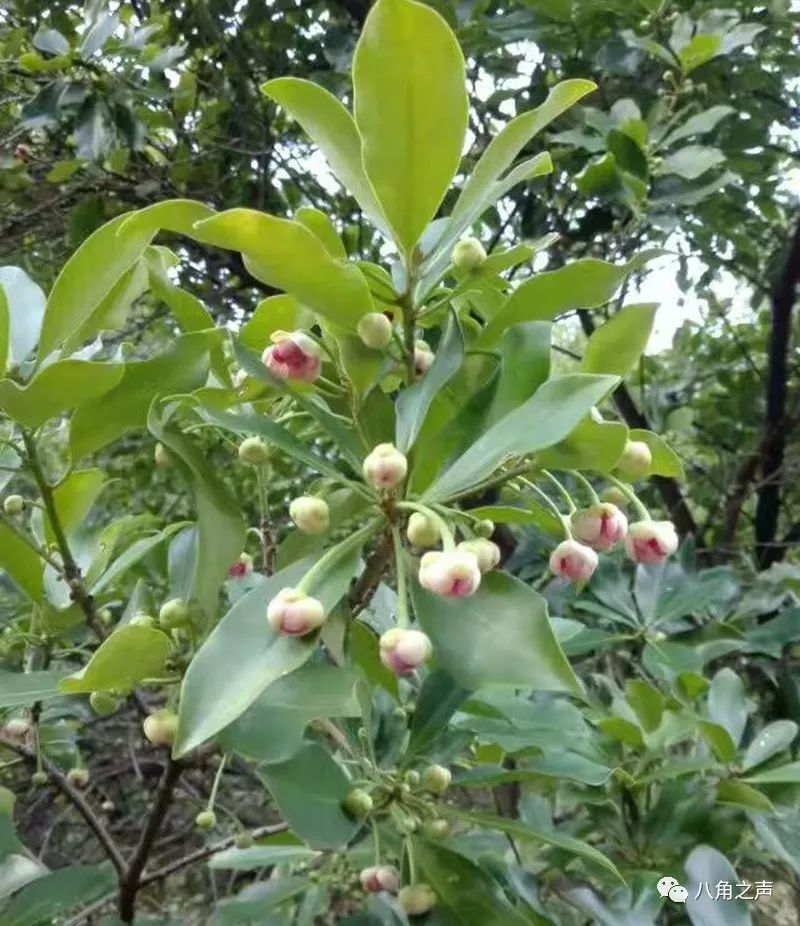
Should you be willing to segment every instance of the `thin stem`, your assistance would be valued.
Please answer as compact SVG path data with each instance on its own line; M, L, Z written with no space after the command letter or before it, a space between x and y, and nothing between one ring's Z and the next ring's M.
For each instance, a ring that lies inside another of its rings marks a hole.
M399 628L407 628L410 623L407 592L407 580L405 566L403 559L403 548L399 530L395 524L392 528L393 545L394 544L398 607L397 621Z
M610 482L622 491L631 502L640 518L644 520L652 520L648 510L629 486L615 477L609 474L606 477Z
M439 529L442 539L443 549L449 551L455 549L455 541L453 533L450 527L442 516L433 509L420 503L408 501L402 501L397 503L397 508L403 510L410 510L418 512L424 515L434 522Z
M213 811L216 800L218 790L227 760L227 757L224 753L221 757L212 785L207 806L207 809Z
M568 508L568 512L570 515L576 511L576 506L570 494L566 488L550 471L544 469L540 472L552 483L566 503Z
M337 384L323 376L319 376L315 382L322 385L335 394L343 395L347 392L343 387Z
M415 370L414 355L416 335L416 319L413 298L414 281L409 273L408 288L401 300L403 319L404 347L407 385L413 384L415 380Z
M416 861L413 848L413 844L411 839L405 839L405 849L409 872L409 883L413 885L416 883L417 875Z
M557 518L562 525L567 539L571 539L571 531L569 525L569 518L563 515L559 508L547 494L542 489L526 478L521 477L520 480L526 488L534 492Z
M587 478L582 475L578 470L569 470L570 473L576 481L578 481L586 491L590 498L592 504L596 505L600 503L600 500L594 488Z
M374 855L375 865L379 867L381 860L381 848L379 830L377 824L373 822L372 829L374 848Z

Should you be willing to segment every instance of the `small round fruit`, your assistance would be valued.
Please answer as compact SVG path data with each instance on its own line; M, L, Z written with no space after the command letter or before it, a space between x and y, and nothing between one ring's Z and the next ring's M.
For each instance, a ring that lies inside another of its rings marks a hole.
M23 497L17 494L13 494L6 497L3 504L5 514L12 517L21 514L24 509L25 505Z
M399 903L403 911L409 916L422 915L430 911L435 904L436 898L434 890L424 882L404 887L400 891L398 897Z
M195 821L196 827L201 830L206 831L213 829L216 825L217 821L216 815L213 810L207 809L197 814Z
M235 847L241 849L246 849L252 847L255 843L254 838L250 832L245 831L237 835L235 839Z
M452 261L454 266L459 270L463 272L470 272L475 270L485 261L487 256L484 248L480 241L472 236L458 241L452 251Z
M178 718L175 713L167 709L162 709L146 717L143 723L144 736L153 744L160 746L172 746L177 732Z
M440 765L430 765L424 771L422 777L422 785L428 791L434 794L440 794L447 790L452 780L452 775L448 769Z
M159 623L166 630L171 630L186 627L191 621L191 617L189 609L184 601L179 598L174 598L164 603L161 607L159 613Z
M259 438L255 437L251 437L243 440L239 446L238 453L240 460L245 463L256 466L262 466L268 463L270 458L269 448L265 442Z
M140 626L154 628L156 623L154 618L150 615L144 614L136 614L129 622L131 626Z
M357 819L365 819L371 812L373 808L373 801L369 793L362 789L357 788L350 791L346 797L344 803L345 808L351 816Z
M391 320L381 313L366 313L359 321L357 325L357 332L359 337L366 346L375 350L382 350L391 342L393 330Z
M81 767L74 767L69 770L66 775L67 782L78 789L83 789L88 786L90 778L88 770Z
M445 838L450 833L450 823L445 819L441 818L437 818L427 822L424 826L424 833L428 838L436 840Z
M115 713L119 707L119 699L110 693L103 691L96 691L91 693L89 701L92 709L98 716L105 717L109 716Z
M47 784L48 780L48 776L46 772L42 770L38 770L32 774L31 779L31 783L35 786L43 786Z
M487 539L491 538L495 530L495 525L493 521L489 519L482 519L476 524L475 529L477 535L482 538Z

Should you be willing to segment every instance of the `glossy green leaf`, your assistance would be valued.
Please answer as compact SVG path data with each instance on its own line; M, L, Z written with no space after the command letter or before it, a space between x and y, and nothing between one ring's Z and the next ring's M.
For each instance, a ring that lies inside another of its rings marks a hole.
M117 330L124 325L132 304L148 289L147 267L141 257L125 272L100 301L92 313L65 341L63 348L65 354L73 352L99 332Z
M94 596L109 587L146 556L162 544L168 535L168 531L155 533L149 536L138 539L123 551L101 574L91 585L90 590Z
M653 432L642 429L631 429L628 435L629 439L643 442L647 444L651 451L652 461L649 471L649 475L658 475L681 479L685 478L683 463L677 454L667 443L663 438Z
M464 351L464 339L460 324L456 316L452 314L436 352L434 361L424 376L417 382L401 391L396 401L396 431L395 444L400 451L406 452L412 447L419 433L431 404L438 393L455 374L461 365Z
M60 696L59 681L65 677L66 672L57 670L28 671L27 673L5 671L0 673L0 707L6 708L31 706L37 701L48 700Z
M700 731L715 755L720 761L727 764L734 760L736 752L736 745L731 735L725 727L719 724L706 721L700 721L699 726Z
M74 408L78 405L102 397L119 384L126 369L123 364L68 359L54 363L39 371L27 385L21 386L9 378L0 381L0 410L27 428L37 428L46 421Z
M109 863L100 865L70 866L49 873L23 888L15 896L2 912L3 926L38 926L43 923L59 922L64 915L77 907L83 907L114 890L115 881L114 873Z
M453 714L470 694L469 690L457 684L448 673L437 668L426 677L420 690L411 724L408 748L409 754L425 753L434 742L440 733L444 731Z
M106 478L104 471L97 468L73 471L53 489L53 499L59 522L65 533L69 537L84 525L85 520L103 488ZM48 541L56 542L48 519L46 526Z
M720 149L697 145L688 145L667 156L660 168L660 174L675 174L687 180L695 180L708 171L721 166L727 161L725 155Z
M626 699L635 713L643 730L648 733L657 729L660 725L663 714L665 703L664 697L657 689L640 679L630 679L625 686Z
M796 807L778 807L774 813L768 815L755 812L747 813L755 830L758 840L767 851L787 864L796 874L800 875L800 815L800 810Z
M635 749L641 749L645 746L641 728L634 723L622 717L616 716L608 716L597 721L597 728L613 739Z
M315 851L304 846L292 845L256 845L245 849L233 848L223 850L214 854L209 862L209 867L216 870L235 870L250 871L287 862L302 861L308 860L315 855Z
M316 235L298 222L273 216L250 209L231 209L200 223L195 227L194 236L202 242L241 252L251 273L264 282L287 291L325 318L351 330L362 315L374 309L371 295L363 276L354 264L333 258Z
M293 832L314 849L333 849L342 846L351 839L360 824L345 813L343 803L352 786L341 767L322 746L313 743L285 762L261 766L259 772L281 815Z
M88 318L124 273L133 265L156 234L163 229L189 235L196 222L213 214L213 210L203 204L187 200L167 200L133 213L127 213L114 219L93 233L70 258L55 281L47 302L38 351L39 362L59 345Z
M751 926L752 922L748 903L743 900L720 901L713 898L717 883L726 882L734 886L742 883L742 879L725 856L717 850L707 845L702 845L692 850L685 863L684 867L687 877L686 886L689 894L685 905L693 926ZM712 897L702 888L703 883L710 886Z
M17 587L29 598L34 601L38 601L42 598L44 589L43 580L43 563L37 554L5 523L0 520L0 568L5 571Z
M292 77L281 77L267 82L261 86L262 92L284 108L301 126L318 147L328 162L334 174L355 198L375 226L388 235L388 226L363 167L361 153L361 140L353 118L340 101L327 90L312 82Z
M426 501L442 501L476 484L489 475L504 460L510 457L526 455L553 445L567 436L596 403L600 401L618 382L617 377L580 374L570 374L546 381L530 399L504 417L488 430L427 489L423 496Z
M589 373L612 373L624 377L636 363L644 350L649 339L658 306L654 304L627 305L616 313L593 333L586 346L581 364L581 371Z
M580 422L567 438L537 454L537 461L543 468L564 470L571 469L590 470L601 473L607 473L613 470L620 459L629 436L628 428L623 423L614 421L599 421L590 415Z
M136 683L146 678L156 678L164 675L169 646L169 637L161 630L141 625L127 625L116 628L93 654L85 667L78 672L63 679L59 687L62 692L71 694L115 690L126 692L132 690Z
M526 321L549 321L566 312L583 308L594 308L608 302L628 275L643 266L655 256L657 252L644 252L625 264L613 264L592 258L581 259L558 269L537 274L519 286L501 309L489 323L477 341L480 346L491 346L509 326Z
M788 748L795 739L798 732L798 724L788 720L780 720L769 724L760 731L747 748L742 764L742 769L746 771L759 765Z
M563 539L564 535L563 525L551 510L543 505L528 502L526 508L497 505L484 506L474 509L470 509L470 514L480 519L489 519L497 523L525 525L532 525L552 536L559 539Z
M737 805L756 810L770 812L774 810L772 803L766 795L742 781L730 779L719 781L717 786L716 799L720 803Z
M734 107L727 105L715 105L689 117L663 139L662 144L667 147L679 140L708 133L714 130L721 121L737 112Z
M740 743L746 725L749 712L749 707L741 678L731 668L723 668L717 672L713 679L708 694L708 717L714 722L725 728L736 745Z
M800 784L800 762L794 762L763 771L753 775L748 775L745 780L751 784Z
M519 580L504 572L492 572L485 575L477 592L469 598L454 600L443 599L415 585L413 593L416 614L423 628L433 642L438 665L450 674L454 681L465 688L475 690L489 685L532 688L536 690L564 691L581 697L582 689L556 639L549 621L546 603L534 590Z
M298 209L295 214L295 219L311 231L323 244L330 255L335 258L346 259L347 254L341 238L328 214L317 208L305 206Z
M577 753L566 752L552 752L531 758L526 758L524 766L507 769L501 766L480 765L455 777L454 783L461 787L483 787L514 782L531 783L535 785L543 777L572 780L595 787L605 785L612 773L612 769Z
M548 322L529 322L512 326L503 335L497 347L501 360L500 373L493 399L486 418L487 424L496 422L530 398L547 379L550 373L550 364L552 325Z
M291 331L308 326L313 319L311 313L303 308L294 296L287 294L273 295L259 302L252 314L239 331L239 341L251 350L259 354L270 345L270 335L277 330Z
M401 248L409 254L435 214L459 166L468 118L468 105L464 61L458 42L445 21L431 7L409 0L378 0L367 17L353 59L354 104L355 120L362 139L362 161L369 181Z

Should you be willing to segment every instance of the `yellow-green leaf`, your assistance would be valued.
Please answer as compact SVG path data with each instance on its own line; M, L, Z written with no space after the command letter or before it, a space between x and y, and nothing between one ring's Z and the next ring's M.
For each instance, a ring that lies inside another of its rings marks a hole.
M82 670L60 681L60 689L66 693L87 693L95 691L130 691L141 679L163 676L169 647L169 638L163 631L137 624L128 624L117 629L102 643Z

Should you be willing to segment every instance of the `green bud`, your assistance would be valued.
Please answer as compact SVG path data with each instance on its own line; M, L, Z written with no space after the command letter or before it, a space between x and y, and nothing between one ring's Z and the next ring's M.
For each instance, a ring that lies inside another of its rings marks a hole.
M475 530L477 535L482 538L487 539L491 538L495 529L495 525L493 521L489 519L481 519L476 525Z
M98 716L105 717L112 715L119 707L119 699L107 691L96 691L91 693L89 701L92 709Z
M471 272L478 268L486 259L486 252L479 240L473 237L469 237L458 241L453 250L452 257L453 265L459 270L466 272Z
M393 710L392 715L395 719L400 720L407 720L408 716L407 712L404 708L400 706L396 706Z
M413 787L417 787L420 782L420 776L418 772L414 770L410 770L405 773L404 777L405 781L409 786Z
M207 809L197 814L195 821L196 827L201 830L206 831L213 829L216 825L217 821L216 815L213 810Z
M159 442L155 444L154 453L154 462L156 466L163 469L171 467L173 464L173 458L163 443Z
M5 514L12 517L21 514L25 506L25 502L22 496L16 494L7 496L4 501L3 506Z
M103 608L99 613L99 617L102 623L107 626L111 623L113 619L113 615L112 611L108 608Z
M434 794L440 794L447 790L452 779L452 775L448 769L440 765L431 765L424 770L422 777L422 785L428 791Z
M46 772L42 770L39 770L32 774L31 779L31 783L35 786L43 786L47 784L48 780L48 776Z
M164 746L172 746L177 732L178 718L175 713L167 709L162 709L146 717L143 723L143 732L148 741L155 745Z
M88 770L80 767L74 767L67 772L66 777L67 782L77 788L82 789L88 786L90 778Z
M616 469L623 478L629 481L633 481L646 475L649 471L652 464L652 453L649 446L644 441L627 440L622 456L617 464Z
M155 627L155 620L152 616L144 614L137 614L130 621L130 626L142 626L151 628Z
M238 453L240 460L245 463L256 466L262 466L268 463L270 458L269 449L266 443L258 437L251 437L243 440L239 446Z
M425 822L423 830L425 835L430 839L436 840L445 838L450 833L450 823L445 819L439 818Z
M171 630L181 628L187 626L191 620L190 612L186 604L182 599L174 598L164 603L161 607L159 613L159 623L166 630Z
M420 883L404 887L399 891L398 900L403 911L409 916L422 915L430 911L435 904L436 898L434 891L430 886L424 883Z
M241 849L246 849L252 847L255 842L254 838L251 833L246 831L237 835L235 839L235 847Z
M350 791L346 797L344 803L344 807L351 816L357 819L365 819L371 812L373 808L373 801L369 793L362 789L357 788Z

